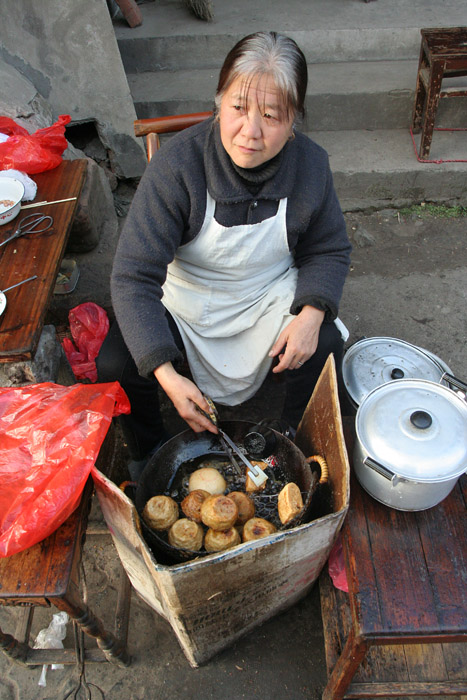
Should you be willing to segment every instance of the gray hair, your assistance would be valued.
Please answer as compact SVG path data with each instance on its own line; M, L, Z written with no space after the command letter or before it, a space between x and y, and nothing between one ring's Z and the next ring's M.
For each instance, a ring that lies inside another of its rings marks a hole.
M238 77L246 77L246 93L253 77L269 76L273 79L280 95L282 109L289 118L291 112L295 118L299 116L303 117L305 112L304 104L308 77L306 60L302 52L294 40L274 32L259 32L247 36L238 42L228 54L221 69L215 99L215 105L218 112L224 94Z

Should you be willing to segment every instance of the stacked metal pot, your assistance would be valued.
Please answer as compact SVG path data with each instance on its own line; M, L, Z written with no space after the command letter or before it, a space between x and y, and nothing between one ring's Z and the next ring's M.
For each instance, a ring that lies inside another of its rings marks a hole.
M360 339L345 352L343 364L343 380L349 400L356 410L356 438L353 458L355 473L363 488L377 500L395 509L406 511L419 511L435 506L448 495L467 468L467 385L453 376L448 366L439 358L428 351L396 338L375 337Z

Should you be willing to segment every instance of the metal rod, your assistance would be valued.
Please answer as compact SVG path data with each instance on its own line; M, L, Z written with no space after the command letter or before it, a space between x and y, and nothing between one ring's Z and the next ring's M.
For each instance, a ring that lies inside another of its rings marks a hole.
M0 290L2 294L25 283L33 280L37 278L37 275L35 275L33 276L7 288L2 290Z

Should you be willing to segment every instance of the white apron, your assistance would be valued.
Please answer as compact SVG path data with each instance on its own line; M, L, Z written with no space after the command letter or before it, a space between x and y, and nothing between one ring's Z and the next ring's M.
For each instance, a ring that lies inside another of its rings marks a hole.
M221 226L214 218L215 202L207 192L206 213L202 229L195 239L177 250L175 259L168 267L167 279L163 287L163 304L173 316L181 335L194 381L201 391L220 404L237 405L255 394L265 379L272 362L268 353L281 332L294 317L289 312L296 288L297 272L288 246L286 224L287 199L281 199L275 216L257 224L228 227Z

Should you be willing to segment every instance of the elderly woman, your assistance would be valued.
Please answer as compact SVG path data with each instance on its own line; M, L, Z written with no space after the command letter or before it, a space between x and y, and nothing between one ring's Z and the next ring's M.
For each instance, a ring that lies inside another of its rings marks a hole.
M255 395L269 371L285 374L286 390L283 419L296 428L328 354L333 353L339 364L344 343L335 321L349 263L350 246L325 151L294 127L303 114L307 83L307 67L304 55L294 41L271 31L246 36L229 52L220 73L213 118L177 134L153 156L138 187L119 242L111 280L112 299L117 322L112 328L97 359L100 381L119 380L131 400L132 414L122 420L132 459L143 461L165 438L158 400L158 384L166 393L180 415L194 431L217 430L198 409L209 410L203 394L222 405L238 405ZM193 381L176 370L184 350Z

